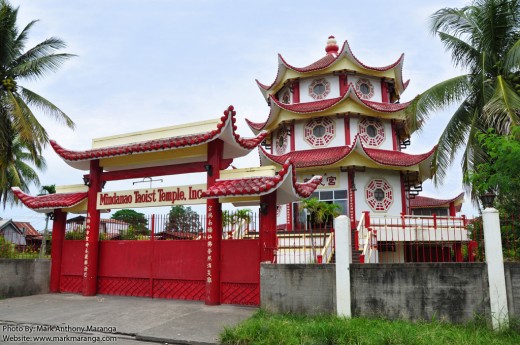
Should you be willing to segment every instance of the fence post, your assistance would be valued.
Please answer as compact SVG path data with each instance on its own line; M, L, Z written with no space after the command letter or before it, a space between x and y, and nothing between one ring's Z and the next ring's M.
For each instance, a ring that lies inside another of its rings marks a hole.
M352 251L351 242L350 220L347 216L343 215L334 219L335 237L336 259L336 305L337 315L349 318L351 317L351 298L350 267Z
M493 329L497 330L508 325L509 316L508 315L508 310L506 288L504 267L499 214L496 209L489 207L482 212L484 236L484 241L488 275L490 302L492 322Z

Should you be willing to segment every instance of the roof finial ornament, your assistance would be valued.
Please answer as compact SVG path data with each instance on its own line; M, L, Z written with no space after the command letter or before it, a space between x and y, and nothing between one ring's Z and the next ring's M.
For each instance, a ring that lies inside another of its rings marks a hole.
M338 48L337 42L334 36L330 35L332 36L329 36L325 50L329 55L337 56L339 51L339 46Z

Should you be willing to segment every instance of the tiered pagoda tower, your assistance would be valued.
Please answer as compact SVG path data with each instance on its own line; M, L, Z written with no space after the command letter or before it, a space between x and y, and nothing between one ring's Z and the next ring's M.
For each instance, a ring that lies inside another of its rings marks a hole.
M384 67L369 67L356 58L346 40L340 50L334 37L330 35L325 48L326 56L305 67L293 67L279 54L277 76L272 84L266 85L256 81L270 108L270 112L264 122L258 123L247 120L249 127L256 133L266 129L268 135L260 152L261 165L281 166L289 157L296 166L298 181L307 181L315 175L323 175L323 182L313 195L323 201L335 202L342 206L342 213L350 216L353 223L359 220L363 211L393 214L411 214L410 200L419 193L423 181L432 177L431 164L434 149L422 154L408 154L402 151L409 145L411 134L406 122L404 113L409 104L400 102L401 95L407 88L409 81L404 82L402 76L404 54L396 62ZM294 230L302 229L305 225L305 215L299 210L298 202L280 207L277 220L279 229Z

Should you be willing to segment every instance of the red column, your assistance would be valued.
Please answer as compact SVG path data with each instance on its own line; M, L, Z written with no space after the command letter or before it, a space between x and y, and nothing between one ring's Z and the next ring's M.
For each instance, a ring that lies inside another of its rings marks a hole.
M286 206L286 228L287 231L293 231L293 222L292 207L292 203L288 203Z
M454 202L450 202L449 207L449 216L455 217L456 215L456 211L455 204Z
M276 225L276 191L260 197L260 235L259 233L260 241L260 262L274 262L275 252L277 246Z
M63 247L67 213L57 209L54 212L54 216L52 234L51 262L51 267L50 286L49 288L51 293L55 293L60 292L61 267L62 259L62 255Z
M98 256L99 242L99 231L100 213L97 209L97 193L102 190L101 175L102 170L99 166L99 160L92 160L90 163L90 177L88 195L87 212L85 250L84 257L83 286L83 290L82 294L85 296L94 296L97 291Z
M298 80L293 82L293 103L300 103L300 85Z
M388 87L388 86L384 79L382 79L381 82L382 101L383 103L387 103L389 102Z
M344 96L348 89L348 82L347 75L345 74L340 74L339 77L340 97Z
M205 305L219 305L221 299L220 286L221 251L222 229L222 210L221 205L218 199L207 199L207 239L206 290ZM207 161L208 165L207 186L209 189L219 177L221 163L223 152L223 143L220 139L216 139L208 144Z
M349 215L351 223L351 233L353 234L352 241L352 248L357 251L359 247L359 235L356 228L356 217L355 194L356 190L355 185L355 171L353 167L348 168L348 180L349 206L348 204L349 210Z

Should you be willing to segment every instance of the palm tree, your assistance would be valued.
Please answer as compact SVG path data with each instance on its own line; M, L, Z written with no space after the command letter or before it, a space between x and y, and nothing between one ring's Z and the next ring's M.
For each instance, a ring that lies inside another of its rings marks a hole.
M40 185L38 176L31 166L34 166L39 169L44 169L46 165L43 157L38 155L34 156L30 153L24 142L21 141L19 136L15 136L8 150L3 151L2 145L0 148L0 183L1 189L0 200L2 200L4 210L8 201L14 203L14 196L11 192L11 187L17 186L24 191L28 193L30 184Z
M499 134L508 134L512 125L520 124L520 0L476 0L469 6L460 8L444 8L434 13L431 18L431 32L440 38L447 51L451 52L453 63L458 67L462 67L466 73L435 85L414 99L407 111L408 122L412 131L420 129L432 113L455 103L460 105L451 118L438 141L438 146L434 155L433 167L435 174L434 180L436 184L442 182L448 168L452 163L457 151L464 150L461 165L465 174L471 171L481 162L485 162L488 157L476 138L477 133L494 127Z
M67 115L51 102L41 96L19 84L19 82L39 80L49 72L56 71L63 62L74 55L56 52L66 46L61 39L53 37L47 39L32 48L26 50L25 48L30 30L37 21L32 21L19 31L16 24L18 8L13 8L7 0L0 0L0 171L5 173L12 158L10 153L14 150L15 140L31 155L34 162L41 160L40 153L49 140L47 132L40 123L30 107L35 108L69 127L74 129L74 123ZM7 195L10 191L7 181L5 177L0 179L0 196L5 204Z
M48 224L50 217L51 213L47 213L46 216L46 220L42 243L40 250L40 257L41 257L45 256L46 252L47 235L48 231ZM47 185L41 186L40 193L39 195L45 195L54 194L56 193L56 189L55 184L51 184L53 185Z

